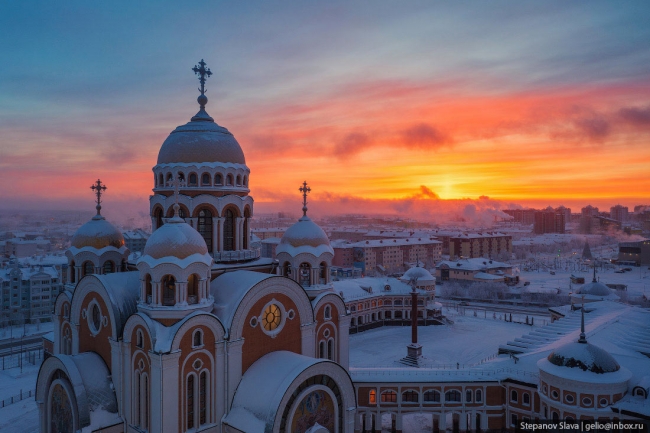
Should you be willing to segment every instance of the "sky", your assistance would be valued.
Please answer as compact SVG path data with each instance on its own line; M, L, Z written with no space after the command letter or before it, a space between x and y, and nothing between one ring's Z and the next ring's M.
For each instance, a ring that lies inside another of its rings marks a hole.
M299 185L306 179L312 187L311 207L319 213L403 213L415 217L492 211L512 207L569 206L575 212L587 204L599 206L650 204L650 2L529 2L335 1L319 2L261 1L129 2L33 1L0 2L0 209L93 209L91 183L99 177L108 185L104 206L113 213L147 212L158 150L169 133L197 112L198 81L190 68L203 58L214 73L208 81L208 114L234 134L245 153L257 213L285 210L300 213Z

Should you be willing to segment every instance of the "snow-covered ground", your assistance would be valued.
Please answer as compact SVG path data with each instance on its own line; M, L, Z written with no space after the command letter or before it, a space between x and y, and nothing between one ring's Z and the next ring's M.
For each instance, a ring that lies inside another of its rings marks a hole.
M5 433L29 433L38 431L38 412L34 396L12 404L0 409L0 432ZM30 391L34 392L40 364L32 365L27 362L23 362L22 374L20 368L13 368L5 370L0 370L0 400L6 400L20 395L21 391L26 394Z
M426 359L426 364L455 368L456 363L467 366L477 364L486 359L492 357L497 353L499 345L531 331L531 327L525 324L511 323L492 318L474 317L472 313L465 316L455 314L452 309L443 313L454 321L452 325L418 327L418 341L423 347L423 355ZM406 356L406 347L411 341L411 327L384 327L366 331L350 336L350 367L395 367L397 361Z
M26 336L49 333L53 330L53 322L46 322L44 323L34 324L30 324L15 326L10 327L0 328L0 341L14 339L19 338L24 335Z

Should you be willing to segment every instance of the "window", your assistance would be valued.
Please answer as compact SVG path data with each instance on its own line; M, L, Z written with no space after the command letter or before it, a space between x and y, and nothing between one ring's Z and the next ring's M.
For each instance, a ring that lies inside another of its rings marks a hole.
M515 404L518 400L518 394L516 390L511 390L511 396L510 398L511 402L515 402Z
M303 287L308 286L310 286L311 282L311 266L307 263L301 263L299 266L299 281L298 281Z
M466 401L467 403L471 403L472 401L472 390L468 390L470 389L466 390Z
M372 404L376 404L376 389L375 391L374 389L369 391L369 403Z
M232 186L233 184L233 176L230 174L229 173L226 177L226 186Z
M324 341L320 341L319 344L319 358L323 358L322 359L326 358L325 347L325 343Z
M109 260L105 262L103 266L103 273L105 274L109 274L115 272L115 264L111 261Z
M187 300L188 304L196 304L198 301L198 294L199 276L195 274L191 274L188 278L187 289L188 298Z
M582 399L583 406L590 406L592 405L592 401L591 398L586 397Z
M201 330L196 330L193 336L193 347L199 347L203 345L203 341L202 332Z
M511 414L511 426L517 426L517 415L515 414Z
M139 348L143 348L143 334L141 330L138 330L136 335L136 346Z
M194 427L194 375L190 375L187 379L187 391L186 405L187 425L187 429L190 429Z
M85 261L83 265L83 276L89 275L93 274L94 270L94 266L92 262L88 261Z
M565 395L565 397L566 403L572 404L574 401L575 400L573 395L569 394Z
M448 402L461 402L461 396L460 391L456 390L450 390L445 393L445 401Z
M523 396L523 404L529 406L530 404L530 395L527 393L523 393L522 398Z
M476 389L476 396L475 401L478 403L482 402L482 390L478 389L477 391Z
M235 251L235 215L231 209L227 209L225 213L224 228L224 251Z
M327 359L332 360L334 360L334 340L331 338L330 338L327 343Z
M397 395L395 391L389 390L391 391L386 391L382 392L381 397L381 402L384 403L396 403L397 399Z
M176 304L175 297L175 277L168 275L163 278L163 306L172 306Z
M206 173L203 173L202 176L202 182L201 180L202 186L210 186L211 184L211 178L210 174Z
M607 406L609 402L607 398L601 398L599 401L601 407L603 407Z
M216 174L215 177L215 185L222 185L223 183L223 178L221 174Z
M205 424L207 419L207 403L206 405L207 398L206 394L207 386L207 374L205 371L200 374L199 399L199 425Z
M557 400L559 396L558 392L556 390L552 390L551 394L552 398Z
M416 402L416 404L419 400L419 396L418 392L411 390L409 390L402 393L402 401L405 402Z
M145 302L147 303L151 303L152 301L152 290L151 275L147 274L145 278Z
M94 303L91 310L92 312L92 329L93 333L98 333L100 329L101 323L101 313L98 304Z
M331 308L329 305L325 307L324 314L325 319L331 319Z
M263 326L266 331L273 331L277 329L280 324L281 320L281 315L280 308L275 304L270 304L264 311L262 321Z
M423 398L425 403L426 402L440 402L440 394L438 391L434 390L430 390L425 392Z
M188 181L189 186L197 186L198 182L197 174L193 173L192 172L189 176L189 183Z
M244 176L243 181L243 186L248 186L248 180L247 176Z
M552 420L555 422L559 421L559 414L557 412L553 411L552 414Z
M208 252L212 253L213 249L212 239L213 237L213 225L212 214L208 209L203 209L199 211L197 225L197 230L201 235L205 242L208 248Z
M239 186L241 185L241 177L239 174L236 178L236 185Z

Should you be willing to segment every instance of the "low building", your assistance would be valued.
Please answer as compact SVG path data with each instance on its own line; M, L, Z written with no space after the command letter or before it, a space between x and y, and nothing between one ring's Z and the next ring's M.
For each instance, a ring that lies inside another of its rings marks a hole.
M512 269L512 265L483 258L476 258L474 259L463 259L456 261L441 261L436 267L436 277L438 281L444 281L455 280L477 282L504 282L509 283L513 280L518 280L518 276L513 275Z
M151 234L141 229L137 229L135 230L122 232L122 233L126 247L132 252L142 252L147 241L150 235Z
M625 242L619 243L618 262L633 262L637 265L650 265L650 239L645 239L645 240L634 242Z

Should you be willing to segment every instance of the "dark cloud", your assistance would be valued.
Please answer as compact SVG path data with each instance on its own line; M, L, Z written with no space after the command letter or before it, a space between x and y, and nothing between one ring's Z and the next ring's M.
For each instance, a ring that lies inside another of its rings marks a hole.
M338 157L347 157L358 153L373 145L368 135L364 133L355 132L349 134L334 146L333 151L334 155Z
M633 125L638 126L650 126L650 106L644 108L639 108L635 107L625 108L620 109L618 113L621 118L625 121Z
M420 123L405 130L402 135L403 140L407 146L420 148L435 149L452 142L449 136L442 132L437 128L425 123Z
M424 185L420 185L420 196L421 196L433 199L439 199L439 196L429 188Z
M578 131L586 138L591 141L601 141L608 137L611 130L609 121L601 116L593 116L593 117L578 119L573 122Z

